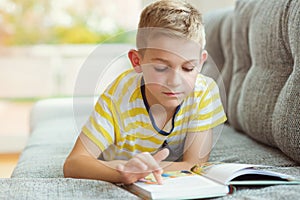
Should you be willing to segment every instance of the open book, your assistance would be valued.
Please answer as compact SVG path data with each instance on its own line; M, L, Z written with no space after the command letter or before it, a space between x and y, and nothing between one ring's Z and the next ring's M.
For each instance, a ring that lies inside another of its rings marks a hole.
M162 175L163 179L163 184L159 186L156 182L153 175L151 174L144 179L130 185L125 186L126 189L139 196L146 199L185 199L208 198L224 196L232 192L232 185L265 185L288 184L300 184L300 181L291 176L285 174L269 171L262 169L257 169L257 167L261 168L262 166L245 164L225 163L205 163L202 165L193 167L191 171L178 171L166 172Z

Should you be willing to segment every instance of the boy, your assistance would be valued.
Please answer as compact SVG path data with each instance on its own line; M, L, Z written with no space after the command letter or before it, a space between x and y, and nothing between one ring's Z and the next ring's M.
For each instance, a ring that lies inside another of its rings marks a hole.
M203 50L205 43L204 29L200 13L188 3L178 0L161 0L147 6L141 13L137 36L137 50L130 50L128 56L134 69L124 72L114 81L110 85L100 97L96 104L93 112L78 138L72 151L66 160L64 167L64 173L65 177L97 179L117 183L131 184L153 172L158 184L162 183L161 178L162 170L177 170L190 169L194 164L207 161L212 145L212 128L224 122L226 118L220 101L218 87L212 79L199 74L201 68L207 57L207 52Z

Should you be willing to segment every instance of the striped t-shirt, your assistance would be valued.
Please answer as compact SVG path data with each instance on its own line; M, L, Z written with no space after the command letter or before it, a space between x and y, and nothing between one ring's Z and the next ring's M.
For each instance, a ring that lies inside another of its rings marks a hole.
M167 131L158 129L149 111L149 106L145 97L142 74L137 73L133 70L128 70L120 75L117 79L113 81L99 98L89 119L82 129L83 133L103 152L98 159L111 160L121 159L126 161L138 153L145 152L154 153L166 144L171 152L167 160L178 160L182 155L186 134L193 132L205 131L214 127L226 121L226 117L220 99L218 86L212 79L200 74L197 77L194 91L188 96L184 100L177 108L173 117L170 121L171 128Z

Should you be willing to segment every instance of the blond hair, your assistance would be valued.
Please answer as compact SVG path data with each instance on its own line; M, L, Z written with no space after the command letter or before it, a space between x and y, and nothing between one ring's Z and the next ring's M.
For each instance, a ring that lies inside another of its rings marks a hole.
M147 47L147 40L153 36L153 32L168 32L168 35L177 36L187 39L192 40L200 44L203 50L205 43L205 37L204 26L202 22L202 16L200 12L188 3L182 0L159 0L147 6L141 13L138 27L137 42L137 48L142 49Z

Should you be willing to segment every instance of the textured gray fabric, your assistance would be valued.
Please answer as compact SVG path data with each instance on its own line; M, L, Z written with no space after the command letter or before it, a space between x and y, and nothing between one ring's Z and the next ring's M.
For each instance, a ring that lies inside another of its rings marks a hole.
M227 111L227 106L230 82L231 82L233 61L231 32L232 26L232 19L233 9L234 8L230 7L225 9L215 10L206 14L203 19L204 21L206 33L206 41L207 39L206 49L209 55L209 57L203 68L202 73L214 78L217 82L220 89L221 97L226 113ZM211 69L215 67L215 64L218 69L217 74L215 71L211 72ZM224 94L222 88L222 87L224 87Z
M211 161L217 161L228 162L243 163L260 164L274 166L274 170L278 167L297 166L299 165L291 159L283 154L279 149L264 145L252 139L248 136L242 133L236 131L231 127L224 125L221 135L213 149L210 158Z
M294 62L292 66L293 70L289 76L279 95L273 114L272 126L274 139L278 147L284 152L291 157L296 160L300 163L300 27L300 1L291 1L289 7L289 11L287 14L289 23L286 32L290 49L291 56Z
M21 177L52 178L63 177L63 165L66 158L75 143L78 133L79 133L78 128L73 119L73 116L68 118L54 119L42 122L36 125L34 131L33 131L27 144L21 155L17 165L12 174L12 178L17 177Z
M279 94L287 80L293 68L293 59L289 48L287 31L289 22L286 17L289 11L289 1L283 0L263 0L257 2L253 13L255 13L252 18L249 27L249 45L252 62L252 65L246 76L242 87L240 99L238 105L238 117L243 130L254 138L269 145L276 146L273 135L272 124L272 117L275 105L277 101Z
M256 4L257 0L247 0L243 1L237 1L233 17L232 39L232 43L233 47L232 48L234 57L233 64L232 78L231 80L230 91L228 99L228 120L230 124L238 130L242 130L239 120L238 115L238 108L237 108L239 101L243 83L246 75L251 65L251 61L249 49L248 34L249 27L249 23L253 13L252 12Z
M225 200L229 199L244 200L295 200L300 198L300 186L298 185L290 185L288 186L282 185L278 186L260 187L258 187L249 189L246 188L242 189L242 187L238 187L236 191L233 195L228 195L225 197L219 199L221 199Z
M232 37L233 39L233 48L234 62L233 71L228 101L228 121L235 128L244 132L260 142L279 148L288 155L299 162L300 158L300 80L299 56L300 52L299 37L300 1L278 0L239 0L236 5L234 13Z
M13 174L13 178L0 182L2 188L7 188L0 191L0 197L11 197L8 199L58 199L68 199L72 197L80 199L93 199L98 195L100 199L113 198L117 198L116 194L120 192L120 198L127 193L120 191L112 185L101 182L88 180L68 179L64 179L62 168L65 159L74 144L77 135L72 132L75 125L71 117L48 121L38 124L29 139L27 148L23 152L19 162ZM300 178L300 167L291 159L286 156L278 149L261 144L253 140L246 135L235 131L233 128L225 125L219 138L211 154L210 161L217 161L242 163L263 164L272 166L270 170L287 173ZM237 192L230 196L230 198L238 199L252 197L259 197L262 191L265 196L264 199L273 199L275 194L277 199L283 198L285 194L278 191L279 189L285 191L290 190L290 197L298 198L300 186L296 187L277 186L275 187L266 187L250 189L245 187L239 188Z
M235 131L229 126L224 126L222 133L210 156L210 161L234 162L237 163L247 163L267 165L271 167L266 169L282 173L291 174L300 180L300 166L294 161L286 156L278 149L268 146L259 143L253 140L246 135ZM277 186L257 187L237 187L237 190L231 195L224 197L219 199L251 199L255 200L260 199L267 199L271 200L280 199L288 199L292 200L296 199L300 199L300 185L288 185L290 186L282 185Z
M93 180L71 179L59 178L53 179L45 178L41 179L37 178L18 178L14 179L0 179L0 200L21 200L25 199L32 200L40 200L48 199L52 200L59 199L71 199L69 200L78 199L84 200L89 199L118 199L122 200L127 199L138 199L136 196L118 187L113 184L106 182Z

